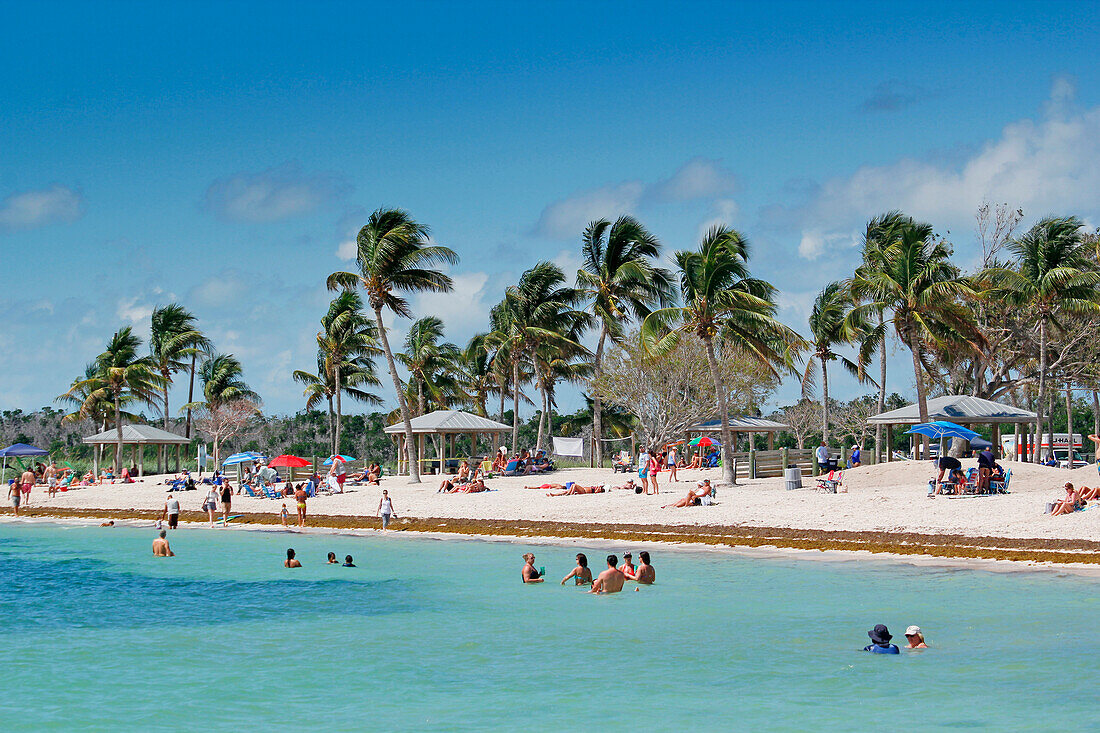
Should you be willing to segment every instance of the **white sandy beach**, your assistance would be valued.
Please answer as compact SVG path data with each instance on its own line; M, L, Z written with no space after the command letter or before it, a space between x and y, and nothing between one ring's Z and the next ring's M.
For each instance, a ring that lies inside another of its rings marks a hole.
M664 525L742 525L821 530L907 532L1024 538L1100 540L1100 509L1093 508L1056 518L1044 513L1045 503L1063 495L1062 486L1066 481L1093 486L1099 481L1093 465L1072 471L1010 462L1013 474L1009 495L927 499L927 480L935 475L929 462L900 462L845 471L848 493L827 494L808 489L786 491L782 478L759 479L720 489L716 505L664 509L660 507L684 496L700 477L718 478L718 471L682 471L680 483L668 484L666 472L661 474L661 494L653 497L620 490L605 494L547 498L546 492L522 487L546 482L623 483L625 477L608 469L564 469L543 477L509 477L489 480L491 491L478 494L437 494L440 477L426 475L420 485L408 484L404 477L384 477L381 487L390 490L398 516ZM163 508L166 494L161 477L147 477L138 483L84 487L48 499L44 487L37 487L31 497L32 508L147 510ZM309 501L309 514L373 516L378 508L380 487L350 486L344 495L321 495ZM233 512L279 512L282 501L234 496ZM176 493L184 510L199 510L206 492L200 491ZM295 504L287 502L292 516Z

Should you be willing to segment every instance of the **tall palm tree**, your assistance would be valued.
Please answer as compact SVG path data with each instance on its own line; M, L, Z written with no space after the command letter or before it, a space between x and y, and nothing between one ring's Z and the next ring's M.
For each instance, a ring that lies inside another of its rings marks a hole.
M359 373L360 384L363 384L364 372L369 372L370 378L374 377L373 357L382 353L377 344L377 326L363 314L361 297L355 291L344 291L334 298L321 322L321 330L317 335L318 349L324 356L325 371L332 382L335 402L334 432L333 436L334 452L338 454L342 429L342 399L347 381L344 372L353 369Z
M156 403L163 381L152 358L138 355L142 339L133 333L131 327L125 327L115 333L109 341L105 350L95 360L94 376L76 381L69 394L84 393L88 402L109 402L113 412L117 435L114 469L117 474L121 469L122 437L122 405L131 402Z
M74 409L62 418L63 423L69 424L86 420L91 421L97 431L107 431L108 421L113 412L114 404L106 387L106 383L95 360L86 365L83 375L75 379L71 385L70 390L56 398L57 403L70 405ZM101 462L103 445L96 444L96 466ZM120 404L124 406L134 399L130 394L122 395ZM123 410L119 416L129 420L137 419L135 415Z
M971 314L959 299L978 295L949 260L951 249L946 243L934 237L930 226L907 220L901 224L895 236L877 253L872 262L857 268L851 284L853 297L861 303L853 312L854 317L869 319L879 314L891 314L884 322L892 325L897 338L909 348L912 355L920 421L928 422L927 400L921 355L925 345L964 341L977 346L985 341L974 324Z
M203 401L194 405L214 410L230 402L244 399L258 402L259 396L243 381L243 368L238 359L230 354L214 354L203 361L199 370L199 378L202 385Z
M415 389L419 415L426 414L429 398L435 405L446 406L453 397L463 394L458 376L461 352L455 344L442 342L444 335L444 325L442 320L435 316L425 316L415 321L410 328L404 343L404 351L394 355L410 373L410 386Z
M808 398L820 370L822 391L822 441L829 443L829 396L828 363L836 360L860 382L870 381L864 371L862 360L859 364L833 351L835 346L860 342L870 329L864 320L853 316L853 304L850 293L844 283L831 282L816 297L809 319L811 358L808 359L802 379L803 396Z
M163 405L161 409L165 431L169 426L169 392L174 374L187 368L187 361L191 362L191 379L193 385L194 373L194 362L198 355L208 350L211 346L209 339L195 326L196 318L179 304L174 303L155 308L151 317L150 353L163 380ZM158 452L158 470L163 468L164 452L163 445Z
M1100 282L1100 274L1092 257L1092 246L1082 235L1083 223L1075 217L1045 217L1023 235L1010 243L1009 248L1016 258L1015 268L995 268L988 273L997 293L1001 294L1012 303L1026 309L1037 318L1039 335L1039 375L1037 409L1037 435L1041 435L1045 408L1047 404L1049 333L1051 327L1061 328L1060 317L1065 314L1094 316L1099 312L1097 286ZM1033 460L1037 463L1042 459L1036 450Z
M498 352L492 348L487 333L480 333L472 337L466 347L462 349L459 359L461 370L462 388L467 396L468 403L479 416L488 417L487 404L489 397L497 393L503 393L494 368Z
M451 278L432 267L439 264L456 264L458 255L448 247L430 244L428 228L416 222L407 212L397 209L377 209L357 235L357 272L336 272L329 276L327 283L329 289L354 289L360 287L366 292L370 308L374 311L378 333L387 361L405 428L405 447L411 482L420 483L419 467L416 463L410 413L382 317L384 308L404 317L412 317L408 302L397 293L404 292L448 292L454 287Z
M872 218L868 223L864 234L861 252L862 256L862 267L874 270L882 261L882 253L888 243L894 241L905 226L915 225L912 219L895 210ZM861 357L863 361L869 361L871 353L877 348L879 365L878 398L876 408L876 415L885 411L887 379L887 364L888 334L883 311L873 314L877 325L865 334L861 343ZM883 428L882 424L875 424L875 459L878 463L882 460Z
M749 247L744 237L734 229L717 225L705 234L697 251L677 251L676 260L680 276L680 288L683 305L655 310L643 321L641 332L643 345L648 352L658 355L668 353L678 342L682 333L694 333L704 342L712 375L721 424L724 482L735 483L727 397L719 370L715 348L717 344L742 351L753 356L775 374L779 368L791 369L793 360L805 343L797 334L776 319L775 289L770 283L750 277L748 266Z
M490 319L493 330L492 340L509 351L513 370L512 387L514 398L514 407L512 440L514 449L518 449L520 382L520 362L531 363L536 351L541 347L571 350L584 349L577 340L580 332L590 324L591 316L575 308L582 297L576 289L565 285L565 276L561 268L551 262L542 261L523 273L518 283L507 288L503 301L491 310ZM544 386L539 370L534 372L541 392Z
M593 361L593 378L598 378L602 372L602 361L606 340L610 337L613 343L621 343L626 333L626 325L632 319L644 319L654 307L666 307L672 304L673 282L671 274L653 263L660 253L660 242L640 223L631 216L622 216L612 224L606 219L591 221L582 237L582 265L577 274L577 287L590 302L590 308L599 322L600 333ZM602 466L602 400L596 393L593 406L593 425L596 466Z
M542 409L540 415L537 446L541 446L545 423L547 436L553 436L552 408L556 407L556 385L560 382L576 384L591 378L593 371L593 363L587 357L589 351L568 348L563 350L559 347L544 347L536 351L534 357L535 367L540 371L539 380L541 384Z
M336 434L336 411L334 407L334 397L336 393L335 370L331 368L328 354L319 348L317 358L317 373L311 373L301 370L295 370L292 374L293 379L304 386L303 394L306 398L305 410L314 410L322 399L327 402L330 452L339 453ZM380 385L372 361L362 358L344 362L340 369L341 379L341 391L355 400L373 405L379 405L383 402L376 394L366 391L365 387L372 387Z

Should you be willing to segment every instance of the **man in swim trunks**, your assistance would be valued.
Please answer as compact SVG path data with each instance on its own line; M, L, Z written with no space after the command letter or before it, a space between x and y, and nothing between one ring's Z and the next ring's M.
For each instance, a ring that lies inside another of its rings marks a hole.
M30 494L35 482L35 474L29 469L21 475L22 493L22 498L24 506L29 506L29 500Z
M159 557L175 557L174 553L171 549L167 539L165 530L161 530L158 537L152 542L152 551L154 556Z
M622 572L627 579L634 579L635 569L632 559L632 553L628 552L623 555L624 562L618 569Z
M15 516L19 516L19 509L21 501L21 484L17 481L13 481L9 486L8 496L12 503Z
M295 551L292 549L287 549L287 558L284 562L284 567L289 568L298 568L302 567L300 561L296 559L295 555Z
M522 582L526 584L533 583L543 583L544 579L534 565L535 556L531 553L525 553L523 557L525 564L521 573Z
M650 556L647 550L639 552L640 562L637 568L632 579L641 584L653 584L655 580L655 571L653 567L650 563Z
M53 461L52 460L44 472L44 478L48 488L48 496L51 497L55 496L58 490L57 470Z
M179 502L172 493L169 493L166 502L165 507L162 513L162 519L167 517L169 529L173 529L177 528L180 511L180 507Z
M615 555L608 555L607 560L608 568L601 573L592 585L591 593L614 593L621 592L626 579L625 575L616 567L618 559Z

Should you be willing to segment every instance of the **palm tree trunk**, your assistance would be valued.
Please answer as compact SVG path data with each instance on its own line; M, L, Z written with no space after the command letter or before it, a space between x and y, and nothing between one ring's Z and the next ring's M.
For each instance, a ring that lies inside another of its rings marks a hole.
M1044 416L1043 412L1046 406L1046 382L1047 360L1046 325L1046 317L1040 316L1039 326L1040 344L1040 355L1038 396L1036 410L1037 415L1036 422L1036 444L1033 459L1033 463L1042 463L1039 446L1041 441Z
M603 466L602 427L602 400L598 391L593 389L593 433L595 445L595 464L598 468ZM603 351L607 334L607 328L605 324L601 330L593 365L593 380L598 379L601 375Z
M426 405L424 389L424 383L423 378L417 377L418 399L418 414L422 415L426 414Z
M408 406L404 396L394 357L389 344L382 318L381 307L375 308L376 323L391 375L398 400L405 431L405 449L411 483L420 483L419 469L413 447L414 443L414 438Z
M822 356L821 360L823 409L822 410L822 439L827 445L829 441L829 387L827 371L827 361Z
M123 439L120 410L120 396L117 392L114 397L114 407L117 436L114 473L116 477L121 473L121 455L123 443Z
M330 450L331 454L336 454L335 421L335 413L334 408L333 399L330 395L328 398L328 425L329 429L328 433Z
M705 339L708 362L711 370L720 416L723 454L722 463L723 481L731 485L736 485L736 476L734 472L730 429L727 403L725 391L721 381L718 364L714 352L712 339Z
M1073 436L1074 432L1072 406L1072 386L1071 382L1067 381L1066 386L1066 394L1065 405L1067 422L1068 446L1068 458L1070 461L1070 467L1073 467L1072 458L1073 460Z
M909 344L913 361L915 381L920 422L925 424L929 421L928 417L927 400L919 349L919 341L914 330L911 329L909 335ZM928 439L926 437L921 440L924 449L920 456L927 458Z
M341 400L342 394L341 377L339 361L337 361L334 371L335 401L335 410L334 451L334 455L339 454L341 434L341 426L342 404Z
M514 410L512 436L512 449L514 453L519 454L518 442L519 422L519 401L520 397L519 382L519 364L518 353L513 357L513 404Z
M197 353L193 353L190 370L188 400L189 405L193 402L195 377L197 357ZM188 406L186 414L185 438L191 438L192 414L192 408Z
M884 329L880 351L880 378L877 409L877 414L882 414L885 410L887 367L887 337ZM875 464L883 462L883 427L880 423L875 426ZM884 322L884 315L880 313L880 327Z
M499 395L500 399L500 405L499 420L502 422L504 418L506 395L507 390L505 384L501 384Z
M163 429L168 432L169 422L169 388L167 382L163 391ZM158 446L158 473L165 472L167 467L167 455L165 446Z
M544 425L546 417L547 398L544 379L540 369L537 379L537 387L540 393L541 402L541 406L539 418L538 433L536 444L536 453L542 449L544 436Z
M1048 415L1049 417L1047 421L1048 429L1047 435L1048 451L1052 457L1054 453L1054 430L1053 417L1056 403L1057 389L1050 390L1049 398Z
M1094 428L1093 435L1100 435L1100 392L1094 390L1092 391L1093 403L1093 414Z

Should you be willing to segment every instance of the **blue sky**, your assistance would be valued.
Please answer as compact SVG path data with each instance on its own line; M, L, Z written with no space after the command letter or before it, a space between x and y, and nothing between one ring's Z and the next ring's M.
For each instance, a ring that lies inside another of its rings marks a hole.
M488 308L523 269L544 258L576 270L579 234L588 219L633 212L656 232L669 250L695 246L704 227L719 220L741 229L754 245L753 270L780 287L783 320L802 329L813 296L826 282L851 272L858 233L869 217L895 207L931 222L954 243L960 264L974 261L974 211L983 200L1023 207L1028 223L1046 213L1073 213L1100 224L1100 15L1092 3L922 3L915 9L859 1L828 9L816 4L494 3L3 3L0 15L0 248L8 286L0 296L0 409L41 407L60 394L119 326L133 323L144 334L153 305L177 300L193 310L221 350L237 353L270 412L297 411L303 400L288 374L313 365L313 337L328 298L323 277L350 264L340 257L370 209L403 206L461 255L454 294L413 299L419 311L443 316L451 339L461 344L484 325ZM892 388L912 391L904 353L895 355ZM867 391L838 375L835 391L843 398ZM792 381L775 398L781 404L798 394ZM578 394L566 393L560 408L580 407Z

